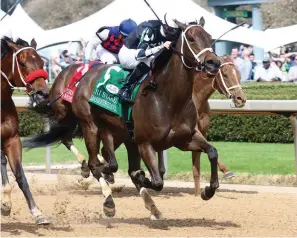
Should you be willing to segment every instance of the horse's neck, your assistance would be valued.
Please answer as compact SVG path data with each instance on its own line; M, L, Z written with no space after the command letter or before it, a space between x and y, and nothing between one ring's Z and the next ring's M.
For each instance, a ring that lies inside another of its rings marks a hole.
M157 76L158 86L167 104L176 110L182 109L185 104L191 100L193 85L194 74L192 70L189 70L184 67L181 60L177 54L173 54L169 62L162 72Z
M11 83L13 84L12 81L12 55L11 57L8 53L2 60L2 62L6 62L4 63L6 64L2 63L1 68L1 72L3 72ZM1 74L1 101L9 99L11 99L13 91L8 83L6 78Z
M193 93L193 100L195 104L197 110L199 113L206 104L211 95L213 94L215 90L214 90L212 85L213 81L213 78L203 77L202 78L202 73L199 73L199 76L194 80Z

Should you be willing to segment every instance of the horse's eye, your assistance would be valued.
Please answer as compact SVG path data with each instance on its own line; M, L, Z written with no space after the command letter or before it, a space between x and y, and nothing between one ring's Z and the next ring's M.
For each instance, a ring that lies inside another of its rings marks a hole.
M188 36L188 40L191 42L194 42L195 40L192 36Z
M20 67L25 68L25 64L23 62L19 62Z

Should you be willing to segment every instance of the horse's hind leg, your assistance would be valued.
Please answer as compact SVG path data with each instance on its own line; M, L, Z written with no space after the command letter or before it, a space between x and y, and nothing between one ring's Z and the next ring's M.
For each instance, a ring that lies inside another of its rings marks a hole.
M104 164L101 164L99 160L97 159L97 155L99 152L99 139L98 130L97 126L92 122L94 121L83 121L85 122L81 122L81 128L82 130L85 143L89 156L89 167L93 175L100 183L102 189L102 193L105 198L105 200L103 204L103 210L106 216L111 217L115 216L115 205L112 197L112 193L111 189L108 185L105 180L102 176L102 169L104 166Z
M11 209L11 187L9 183L7 172L7 160L3 151L1 151L1 173L2 179L3 195L1 207L1 213L3 216L7 216L10 215Z
M90 170L87 164L85 156L75 147L72 139L74 135L74 132L77 126L77 122L72 112L68 111L72 109L66 108L64 109L67 110L67 111L66 115L61 119L59 120L59 124L67 126L67 130L62 137L61 142L65 145L67 149L74 153L78 161L81 165L81 173L82 177L87 178L88 178L90 174ZM64 103L63 105L62 103L63 108L65 107ZM59 114L62 115L62 113Z
M107 129L101 128L100 130L100 134L103 145L104 146L102 150L102 157L103 155L104 159L107 159L108 165L108 167L105 167L103 171L106 169L110 172L114 173L117 172L118 168L118 164L116 159L114 145L114 140L112 135Z
M218 160L218 166L220 170L220 171L224 173L224 178L231 178L235 176L235 174L227 168L227 167L219 158Z
M33 198L26 178L23 169L21 161L22 156L22 152L21 143L19 136L15 135L17 136L15 136L4 141L3 145L3 150L7 157L12 171L15 176L16 180L26 199L29 207L30 211L35 218L35 220L38 225L41 224L49 224L50 222L48 218L44 216L35 203L34 199Z
M164 218L162 214L158 209L147 190L147 188L152 188L152 185L148 178L145 177L145 173L141 168L141 160L139 154L138 149L136 145L132 143L125 143L127 149L129 166L128 172L131 179L141 196L145 204L145 206L151 213L150 219L153 220L163 220Z

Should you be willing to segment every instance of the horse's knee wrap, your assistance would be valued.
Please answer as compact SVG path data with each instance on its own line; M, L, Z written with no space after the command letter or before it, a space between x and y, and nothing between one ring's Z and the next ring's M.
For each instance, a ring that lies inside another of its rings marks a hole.
M213 160L217 160L218 156L218 154L216 148L212 147L211 147L208 152L209 153L207 153L210 160L212 161Z

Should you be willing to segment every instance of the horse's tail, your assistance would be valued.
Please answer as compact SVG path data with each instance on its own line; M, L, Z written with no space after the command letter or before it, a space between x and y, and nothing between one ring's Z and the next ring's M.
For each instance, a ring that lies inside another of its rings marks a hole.
M57 125L52 126L48 132L44 132L30 137L25 139L24 140L22 144L23 146L23 148L34 149L32 148L43 147L53 144L57 144L61 143L61 140L65 134L66 133L69 131L69 128L63 125L55 124Z

